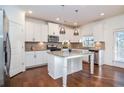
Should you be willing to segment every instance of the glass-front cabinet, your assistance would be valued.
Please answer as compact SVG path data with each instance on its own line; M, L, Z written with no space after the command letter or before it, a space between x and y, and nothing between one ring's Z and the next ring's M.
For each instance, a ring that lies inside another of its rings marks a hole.
M117 31L119 32L115 32L115 60L120 62L124 62L124 31Z

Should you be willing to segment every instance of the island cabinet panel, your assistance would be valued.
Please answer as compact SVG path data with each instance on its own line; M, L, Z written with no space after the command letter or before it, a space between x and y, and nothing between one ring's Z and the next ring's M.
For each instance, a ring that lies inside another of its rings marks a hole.
M48 74L51 75L49 74L53 75L50 77L54 76L55 67L54 63L55 64L54 60L54 56L53 55L49 55L48 53L49 58L48 61L49 66L48 64Z
M63 73L64 60L63 57L56 56L49 54L47 55L49 55L48 64L48 74L54 79L56 79L62 77ZM78 71L82 70L82 58L76 58L74 59L68 59L67 68L67 73L70 74L71 74Z

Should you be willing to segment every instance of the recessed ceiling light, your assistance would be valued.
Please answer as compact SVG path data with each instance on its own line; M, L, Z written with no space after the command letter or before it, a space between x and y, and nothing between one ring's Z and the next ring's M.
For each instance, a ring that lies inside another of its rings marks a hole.
M32 14L32 11L30 10L27 12L30 14Z
M58 17L55 19L58 21L61 19Z
M100 13L100 16L104 16L104 13Z

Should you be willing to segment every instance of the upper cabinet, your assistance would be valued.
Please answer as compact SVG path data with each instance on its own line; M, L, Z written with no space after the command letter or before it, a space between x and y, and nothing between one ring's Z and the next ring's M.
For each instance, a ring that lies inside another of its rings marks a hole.
M81 32L81 36L86 36L93 35L93 29L94 25L93 24L90 24L86 25L80 28Z
M75 36L73 35L74 31L74 29L70 27L65 26L65 30L66 32L65 34L61 34L59 33L60 29L60 25L59 24L51 23L46 23L46 22L33 19L27 18L26 21L26 28L25 26L26 30L26 41L29 41L38 42L36 41L41 42L39 41L43 42L47 42L48 40L48 35L52 35L59 36L59 42L68 41L66 40L70 41L69 40L72 42L78 42L80 40L80 36Z
M26 27L25 25L26 31L26 41L38 41L47 42L48 28L48 27L47 23L37 20L33 19L26 19Z
M33 41L33 32L34 34L33 27L34 29L33 25L34 27L33 22L26 20L25 26L26 30L25 28L26 36L26 41Z
M98 22L96 23L95 24L93 30L93 34L95 41L104 41L104 22Z
M86 25L81 28L81 34L82 38L84 36L94 36L94 40L97 41L104 41L104 22L97 22L93 23Z
M42 37L41 35L42 41L47 42L48 40L48 23L47 23L43 25L42 26Z
M49 34L48 32L49 35L54 35L59 36L59 42L68 41L66 40L73 42L78 42L79 40L79 36L75 36L73 35L74 31L74 29L70 27L65 26L65 29L66 33L65 34L61 34L59 33L60 29L60 28L59 24L52 23L48 23L48 27L49 31L48 29Z
M54 35L59 36L59 27L60 29L59 24L52 23L48 23L48 34L50 35Z

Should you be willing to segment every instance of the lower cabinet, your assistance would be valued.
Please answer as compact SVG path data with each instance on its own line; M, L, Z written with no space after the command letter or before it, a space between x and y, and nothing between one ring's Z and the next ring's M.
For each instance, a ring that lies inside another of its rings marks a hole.
M36 51L34 52L26 52L26 63L25 64L26 68L29 68L38 66L47 64L47 51Z

